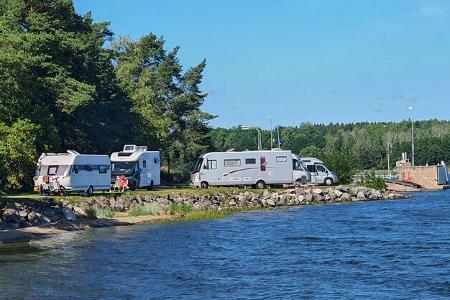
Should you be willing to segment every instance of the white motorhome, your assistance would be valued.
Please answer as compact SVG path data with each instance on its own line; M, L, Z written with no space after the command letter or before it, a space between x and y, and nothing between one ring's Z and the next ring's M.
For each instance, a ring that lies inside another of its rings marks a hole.
M335 184L339 183L339 177L333 172L329 171L327 167L323 164L325 163L317 158L306 157L302 158L302 159L307 168L311 174L311 183L318 185L324 184L329 186Z
M307 184L312 181L311 180L311 174L307 167L304 163L301 157L295 154L292 154L293 168L293 181L297 186L299 185L303 185Z
M155 186L160 185L160 151L148 151L146 146L125 145L123 151L111 153L111 182L113 183L116 181L117 177L124 176L128 179L128 184L131 190L138 188L146 188L150 189Z
M268 185L275 186L291 185L295 182L293 175L293 157L291 151L279 150L261 150L259 151L243 151L211 152L200 156L195 166L191 176L191 184L196 187L206 188L209 186L254 186L257 188L264 188ZM301 179L301 175L297 179Z
M81 154L72 150L68 150L67 153L43 153L38 160L36 173L34 178L35 190L41 193L54 193L65 194L68 192L81 192L90 195L95 191L110 189L110 180L111 176L110 163L110 158L106 155L95 155Z

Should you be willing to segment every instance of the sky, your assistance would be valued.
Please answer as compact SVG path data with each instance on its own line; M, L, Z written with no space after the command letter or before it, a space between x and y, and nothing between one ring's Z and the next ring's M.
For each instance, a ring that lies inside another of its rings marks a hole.
M242 124L270 128L269 115L274 124L297 126L304 122L321 123L375 122L404 120L408 118L409 107L413 107L414 119L450 119L450 1L443 0L224 0L73 0L77 13L84 14L90 11L95 21L111 21L110 27L117 37L127 35L135 40L150 32L165 38L167 50L180 45L179 58L185 69L196 65L206 58L207 66L201 87L208 95L202 109L218 117L210 123L216 127L230 127Z

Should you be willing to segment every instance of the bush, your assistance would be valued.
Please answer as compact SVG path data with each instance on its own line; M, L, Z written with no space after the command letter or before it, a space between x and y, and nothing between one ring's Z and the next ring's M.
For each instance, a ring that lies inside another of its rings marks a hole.
M352 182L354 171L354 160L351 155L336 151L326 152L324 161L327 168L331 171L335 172L339 178L342 184L347 184Z
M94 207L90 207L86 209L85 210L86 217L91 218L89 219L104 218L112 218L115 216L115 212L109 209L106 209Z
M377 177L374 172L370 172L369 174L363 177L362 182L365 187L381 190L383 190L387 188L387 185L385 181L381 177Z
M3 188L7 191L17 191L31 188L33 183L32 180L36 166L36 161L38 156L35 145L39 130L39 127L27 120L18 120L11 127L4 124L0 124L0 179Z

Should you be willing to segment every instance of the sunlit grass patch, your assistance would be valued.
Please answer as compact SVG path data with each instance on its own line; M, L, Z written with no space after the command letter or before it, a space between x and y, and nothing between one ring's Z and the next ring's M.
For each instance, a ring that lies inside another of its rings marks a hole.
M156 203L149 203L142 206L139 206L134 208L129 211L128 212L128 216L135 216L154 215L159 215L161 211L161 207Z
M171 215L179 213L182 214L186 214L192 212L193 210L192 206L182 203L177 203L173 202L170 207L170 211L169 212Z

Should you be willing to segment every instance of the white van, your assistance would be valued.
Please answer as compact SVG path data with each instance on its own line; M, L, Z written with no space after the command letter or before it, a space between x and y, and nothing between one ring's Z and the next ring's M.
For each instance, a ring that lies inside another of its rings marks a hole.
M317 158L305 157L302 159L307 168L311 174L311 183L318 185L322 185L322 184L330 186L334 184L338 184L340 180L336 173L329 171L327 167L323 164L325 163Z
M80 192L88 195L92 195L94 191L104 190L110 190L110 180L111 176L110 165L110 158L106 155L95 155L81 154L72 150L68 150L67 153L43 153L38 160L37 167L34 179L34 189L40 193L58 193L63 195L69 192Z
M123 175L128 179L129 189L134 190L137 188L146 188L150 189L156 186L160 185L160 151L148 151L146 146L125 145L123 151L111 153L111 183L114 184L117 178Z
M233 151L223 152L211 152L200 156L195 166L191 176L191 184L196 187L206 188L209 186L254 186L257 188L264 188L268 185L273 186L291 185L294 182L293 177L293 163L291 151L277 150L262 150L258 151L247 151L237 152Z

